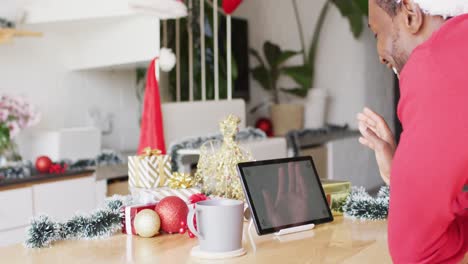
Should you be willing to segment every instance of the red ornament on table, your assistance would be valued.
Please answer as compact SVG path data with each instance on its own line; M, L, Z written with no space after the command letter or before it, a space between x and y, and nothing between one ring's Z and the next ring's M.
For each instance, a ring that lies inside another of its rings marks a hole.
M257 120L255 127L263 131L267 134L268 137L272 137L273 135L273 125L271 120L266 118L261 118Z
M177 233L180 231L181 225L180 227L181 222L186 220L189 210L187 204L180 198L176 196L168 196L160 201L156 206L155 210L160 217L161 221L161 229L166 232L171 234L173 233Z
M48 173L50 169L53 164L51 159L49 157L45 156L41 156L37 158L35 164L36 170L41 173Z

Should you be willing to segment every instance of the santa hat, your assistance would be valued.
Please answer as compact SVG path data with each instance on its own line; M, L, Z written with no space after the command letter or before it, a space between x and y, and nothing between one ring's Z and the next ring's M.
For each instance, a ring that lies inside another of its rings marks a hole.
M423 11L431 15L439 15L445 17L451 17L460 15L468 13L468 0L412 0L420 6ZM400 4L401 0L395 0Z

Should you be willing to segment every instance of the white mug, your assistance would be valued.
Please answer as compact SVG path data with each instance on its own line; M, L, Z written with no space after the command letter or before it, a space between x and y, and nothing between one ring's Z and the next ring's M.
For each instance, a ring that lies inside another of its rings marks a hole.
M207 200L196 203L195 209L191 208L187 218L187 224L191 232L198 237L200 245L200 250L204 252L210 252L215 253L236 251L242 248L243 222L244 203L242 201L226 199L217 199L213 200ZM198 231L195 228L193 223L194 215L198 218L196 218Z

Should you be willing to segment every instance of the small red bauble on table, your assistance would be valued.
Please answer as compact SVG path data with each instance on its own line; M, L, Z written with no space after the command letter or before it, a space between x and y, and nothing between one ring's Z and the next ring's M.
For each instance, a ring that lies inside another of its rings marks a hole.
M161 229L165 232L172 234L173 233L179 233L181 226L181 222L185 222L189 211L187 204L180 198L176 196L168 196L160 201L156 206L155 209L159 216L161 221Z
M257 128L265 132L268 137L272 137L273 135L273 125L271 120L267 118L259 118L256 123L255 126Z
M49 157L45 156L41 156L36 159L36 161L35 166L37 171L41 173L49 173L49 171L51 167L53 164L52 160Z

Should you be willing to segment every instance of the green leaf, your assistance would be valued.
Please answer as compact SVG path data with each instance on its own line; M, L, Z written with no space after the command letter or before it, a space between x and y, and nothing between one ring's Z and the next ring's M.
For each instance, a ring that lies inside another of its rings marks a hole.
M254 58L256 58L259 64L261 64L264 68L265 66L265 64L259 53L255 50L254 49L250 49L249 51L252 56L254 56Z
M331 0L339 10L340 12L343 16L347 16L353 13L354 11L353 7L352 0Z
M363 19L361 15L359 14L353 14L348 17L348 18L353 35L355 38L359 38L364 29Z
M280 90L286 93L287 93L300 97L306 97L309 89L307 89L302 87L300 88L289 89L281 88Z
M277 65L281 65L282 64L291 58L299 54L301 54L301 52L296 51L286 50L285 52L284 50L278 58L275 64Z
M311 88L312 82L312 69L307 65L303 65L299 66L293 66L283 67L282 72L291 78L298 84L305 89L307 89Z
M367 0L364 3L364 0L331 0L337 7L342 15L348 19L354 37L357 38L360 36L363 31L364 27L363 17L367 16L367 12L368 8L367 4Z
M278 66L277 61L279 61L279 59L282 53L281 49L278 45L273 43L269 41L266 41L263 46L263 48L264 54L268 63L272 70Z
M364 16L367 16L368 14L368 0L354 0L355 3L359 8Z
M252 75L255 80L260 83L262 87L266 90L271 90L272 88L270 84L270 75L267 69L264 67L260 65L252 69Z
M311 45L309 49L308 60L306 64L308 64L311 69L313 69L315 64L315 59L319 42L321 31L323 27L326 16L328 12L329 7L329 3L327 0L326 2L322 8L319 18L315 27L315 28L312 41L311 40Z

